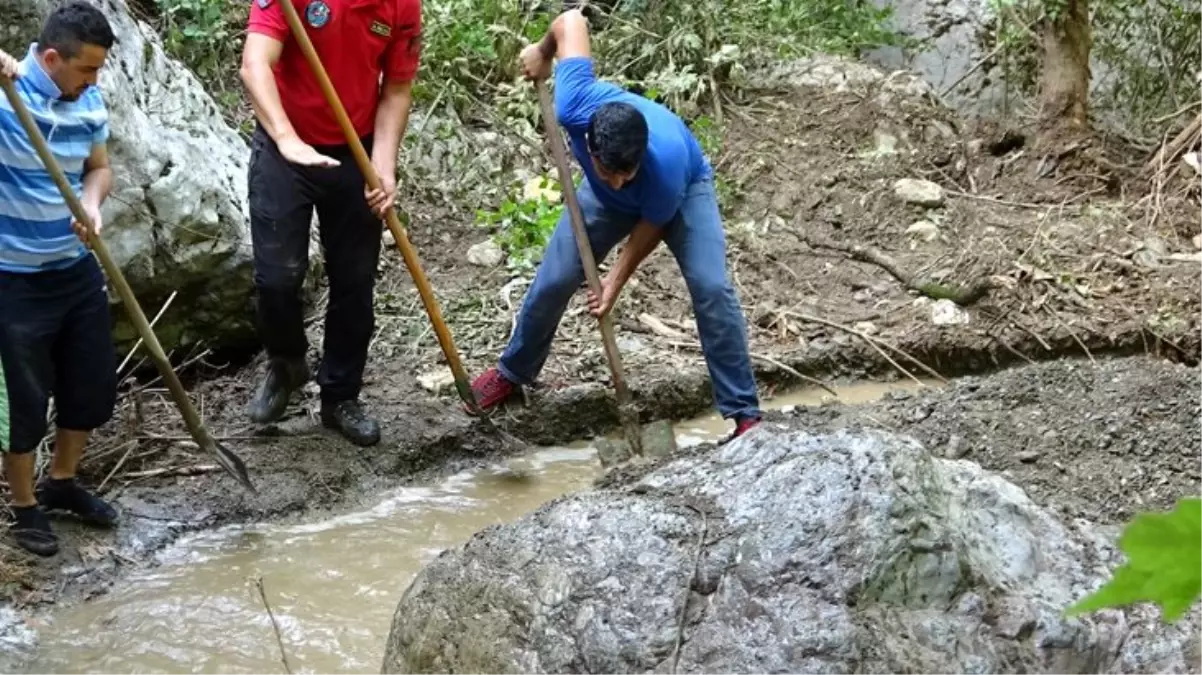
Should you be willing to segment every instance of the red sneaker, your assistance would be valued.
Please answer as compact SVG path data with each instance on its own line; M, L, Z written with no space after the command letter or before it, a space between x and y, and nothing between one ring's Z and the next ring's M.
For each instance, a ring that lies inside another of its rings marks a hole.
M481 411L487 411L503 402L516 392L518 386L507 379L495 368L491 368L474 380L471 385L472 392Z
M746 433L761 422L761 417L745 417L738 420L736 426L732 439L739 437Z

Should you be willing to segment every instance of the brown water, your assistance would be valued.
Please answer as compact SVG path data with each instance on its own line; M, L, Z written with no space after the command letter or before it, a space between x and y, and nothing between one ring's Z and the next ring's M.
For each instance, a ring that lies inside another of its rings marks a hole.
M236 526L185 536L159 554L157 567L134 572L98 600L65 609L40 627L38 656L27 672L283 673L279 648L272 625L252 578L261 576L293 672L351 673L378 672L395 605L417 572L443 550L459 544L484 527L515 520L553 498L586 488L601 473L594 449L582 443L571 447L542 449L520 460L522 480L503 467L465 471L428 486L401 488L385 494L373 508L300 525L264 524ZM677 424L678 443L687 446L729 434L729 424L715 414ZM864 383L838 388L840 400L849 404L877 399L890 390L916 388L911 382ZM830 394L809 390L781 396L767 403L771 408L820 404Z

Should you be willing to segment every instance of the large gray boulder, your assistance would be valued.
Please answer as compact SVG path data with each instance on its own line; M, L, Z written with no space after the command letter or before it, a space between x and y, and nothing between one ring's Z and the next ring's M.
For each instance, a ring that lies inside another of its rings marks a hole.
M1119 559L1111 544L1115 533L1083 522L1063 523L1029 500L1021 489L967 461L935 459L913 440L874 431L814 435L772 424L707 454L677 459L643 476L553 502L515 523L486 529L460 548L446 551L417 577L398 605L387 644L382 672L1184 672L1197 665L1197 612L1174 627L1161 626L1152 609L1141 607L1065 620L1061 610L1104 581Z
M148 317L152 317L174 290L178 295L155 329L165 348L202 341L224 345L252 335L250 245L247 212L247 144L223 119L217 105L186 66L166 55L153 29L132 17L125 0L93 0L105 13L119 38L99 81L110 114L111 134L109 148L115 172L114 191L104 207L106 245L123 269ZM55 3L45 0L0 0L5 27L0 28L0 47L21 59L38 34L43 19ZM137 338L123 308L115 308L117 339L126 345Z

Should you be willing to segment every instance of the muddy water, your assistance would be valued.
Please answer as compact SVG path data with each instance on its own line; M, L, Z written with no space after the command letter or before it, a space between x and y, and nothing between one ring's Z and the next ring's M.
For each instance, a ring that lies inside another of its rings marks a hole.
M280 650L268 613L252 579L260 577L293 672L378 672L394 607L417 571L446 548L459 544L484 527L514 520L552 499L587 487L601 472L593 448L583 445L542 449L518 461L519 474L499 466L454 474L433 485L401 488L383 495L374 507L312 523L241 525L184 537L159 554L156 567L135 572L97 600L64 610L39 627L38 656L27 672L69 672L262 673L283 672ZM729 434L729 423L714 414L677 424L678 443L689 446ZM873 400L896 388L914 388L906 383L886 384L865 383L839 388L840 400L850 403ZM768 403L772 408L818 404L830 395L818 390L779 396Z

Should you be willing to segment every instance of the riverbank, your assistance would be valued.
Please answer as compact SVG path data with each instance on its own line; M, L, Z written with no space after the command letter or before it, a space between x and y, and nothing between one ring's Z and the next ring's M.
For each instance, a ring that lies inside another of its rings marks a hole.
M1067 357L1075 360L1047 368L1086 369L1090 361L1132 354L1152 357L1120 361L1132 387L1099 401L1080 397L1081 374L1046 381L1047 397L1028 388L983 386L1000 437L1021 422L1000 414L1015 405L1036 405L1048 419L1072 419L1062 413L1108 413L1152 395L1151 383L1170 377L1196 398L1197 370L1172 370L1160 360L1198 363L1199 295L1196 185L1154 195L1137 172L1140 154L1104 138L1054 158L1028 148L1020 130L968 126L935 103L916 79L854 69L833 71L820 61L809 71L788 72L750 101L727 103L722 141L711 154L726 197L729 271L743 303L763 395L804 384L797 376L844 380L937 375L948 378ZM383 423L383 441L376 448L357 448L319 428L315 388L300 395L282 424L256 430L243 417L259 364L197 384L193 394L210 428L245 459L261 493L253 499L192 451L169 399L153 385L122 397L117 417L97 436L82 476L120 506L124 521L114 533L96 533L56 521L64 551L44 561L4 547L0 594L22 612L94 596L180 534L235 522L312 520L371 500L383 490L502 457L507 448L460 411L452 390L426 386L446 371L415 291L395 249L387 249L378 282L377 319L364 393L365 404ZM645 418L686 418L709 408L709 391L684 284L669 253L660 249L649 258L615 309L623 356ZM491 366L507 337L530 274L506 267L469 264L466 250L489 236L464 212L442 203L417 202L410 232L471 373ZM549 362L527 408L514 405L495 418L500 426L533 445L560 443L611 430L617 425L596 328L577 297L565 317ZM1054 486L1065 474L1052 460L1041 459L1006 468L1028 474L1028 486ZM1001 445L981 456L1000 462L1014 451L1051 453L1052 437L1026 437L1027 446ZM929 297L936 287L953 292L987 287L982 297L955 306ZM1124 454L1136 473L1158 466L1159 454ZM321 294L310 323L312 344L320 345ZM1197 476L1173 474L1168 491L1195 486ZM1097 405L1066 411L1055 408L1065 397ZM1176 442L1194 441L1196 423L1189 423ZM855 252L832 250L831 244L863 246ZM1123 514L1153 501L1126 504Z

